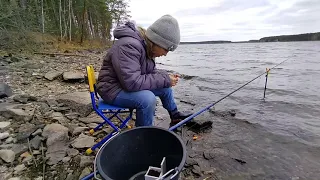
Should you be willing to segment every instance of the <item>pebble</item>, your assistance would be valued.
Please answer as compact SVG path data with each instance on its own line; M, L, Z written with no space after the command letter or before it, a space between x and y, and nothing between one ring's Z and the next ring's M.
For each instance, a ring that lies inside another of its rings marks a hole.
M73 157L79 154L79 151L76 149L68 149L67 154L69 155L67 156Z
M80 179L81 179L86 176L90 174L91 172L91 170L87 167L85 168L84 168L79 178Z
M5 142L8 144L11 143L13 143L15 139L12 137L8 137L10 138L7 138Z
M81 156L80 165L80 167L84 167L89 165L93 163L94 159L92 156Z
M99 125L95 123L89 123L87 126L92 129L93 129Z
M82 132L84 132L90 128L86 127L76 127L73 131L73 135L78 135Z
M42 129L40 129L36 130L33 134L32 132L32 136L35 136L43 134L42 133Z
M21 178L19 177L15 177L8 179L9 180L21 180Z
M9 133L7 132L3 132L5 133L0 133L0 140L1 140L5 139L9 137Z
M41 145L41 141L42 141L41 137L37 135L38 136L36 136L30 141L31 147L33 147L35 149L39 149L40 145Z
M9 126L10 126L11 122L0 122L0 129L3 129Z
M14 168L14 174L19 174L26 169L26 166L23 164L19 165Z
M62 160L62 162L66 163L70 161L71 159L71 157L64 157Z

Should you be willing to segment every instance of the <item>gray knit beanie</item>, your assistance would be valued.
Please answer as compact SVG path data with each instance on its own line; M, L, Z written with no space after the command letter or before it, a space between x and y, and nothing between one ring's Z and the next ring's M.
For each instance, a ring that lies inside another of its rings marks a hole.
M178 22L175 18L170 15L164 15L153 23L152 25L147 28L146 34L147 38L151 40L152 42L165 49L169 51L174 51L178 46L180 42L180 30Z

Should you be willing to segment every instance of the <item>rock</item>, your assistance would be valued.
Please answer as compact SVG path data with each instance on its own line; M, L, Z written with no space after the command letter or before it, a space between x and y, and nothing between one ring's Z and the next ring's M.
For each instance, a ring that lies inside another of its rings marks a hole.
M67 118L65 118L63 114L59 112L53 112L50 117L51 118L54 120L58 121L59 123L65 126L70 122Z
M71 72L64 72L63 75L63 79L67 81L70 80L84 80L84 76L82 72L73 72L69 71Z
M35 136L43 134L42 133L42 129L40 129L36 130L33 134L32 132L32 136Z
M49 146L48 145L48 149L46 153L46 157L48 158L47 164L50 165L54 165L62 161L66 154L68 148L68 144L64 142L57 142L53 144Z
M0 122L0 129L3 129L9 126L10 126L11 122Z
M79 119L80 114L75 112L70 113L64 115L70 120L75 120Z
M7 132L3 132L5 133L0 133L0 140L2 140L8 138L10 134Z
M0 166L0 173L4 173L4 172L8 171L8 168L5 166Z
M38 136L36 136L30 141L31 147L33 147L35 149L39 149L39 148L41 144L42 138L41 137L37 135Z
M70 110L70 108L68 107L52 107L52 110L59 112L66 112Z
M229 114L234 117L236 115L236 111L235 110L231 110L230 109Z
M69 173L67 176L66 180L72 180L76 179L73 174L74 173Z
M215 157L213 153L209 152L204 152L203 154L204 158L208 160L213 159L215 158L213 157Z
M91 147L95 144L94 139L94 137L88 136L83 134L79 134L81 135L76 139L74 141L72 144L73 147L78 148L86 148Z
M71 157L64 157L62 160L63 163L66 163L70 161L71 159Z
M34 125L35 124L28 123L25 124L19 128L19 134L18 132L16 139L17 137L18 142L22 142L26 140L28 138L29 138L32 133L38 129L39 128Z
M68 133L68 128L65 127L59 124L57 124L53 123L46 126L45 127L43 131L42 136L48 138L47 141L47 146L49 146L58 141L64 141L69 140Z
M41 69L43 66L43 64L37 63L26 63L28 64L24 64L22 67L22 68L29 69Z
M85 131L89 129L88 127L78 127L74 129L72 134L75 135L79 135L80 133Z
M42 153L38 150L34 150L33 153L33 155L40 155Z
M57 78L62 75L62 72L58 71L50 71L46 73L44 77L49 80L51 81Z
M186 158L186 162L185 166L187 167L191 166L196 165L198 164L196 160L192 158L188 157Z
M67 156L73 157L79 154L79 151L76 149L68 149L67 154L69 155Z
M68 149L69 141L68 132L68 128L65 127L59 124L48 124L44 129L42 135L43 137L47 137L47 145L48 149L46 153L46 155L49 159L48 164L51 165L56 164L64 158Z
M4 107L0 108L0 112L2 115L3 116L8 119L14 119L15 121L19 121L28 122L31 120L32 120L34 113L35 109L30 105L18 104L8 104Z
M16 166L14 169L14 174L17 175L18 175L27 168L26 167L24 164L23 164Z
M44 102L37 102L38 107L39 106L38 110L42 113L40 114L44 114L50 112L51 110L49 106L49 105Z
M63 103L69 107L73 112L75 112L79 113L81 117L85 117L87 116L92 112L92 108L90 94L87 92L74 92L72 93L60 95L57 99L57 100L59 103Z
M200 176L202 175L200 167L197 165L193 165L193 167L192 172L197 175Z
M94 160L94 157L90 156L81 156L80 159L80 167L83 167L93 164Z
M14 151L10 150L0 150L0 158L4 160L4 161L8 163L12 163L15 159L15 155Z
M87 167L85 168L84 168L80 176L79 175L79 179L81 179L90 174L91 172L91 170Z
M15 143L15 141L18 141L14 139L16 138L10 137L8 138L7 138L5 142L9 144L11 143Z
M3 180L11 180L13 179L9 177L12 177L12 172L7 172L9 173L3 172L5 173L0 173L0 179Z
M96 115L90 115L87 117L77 119L81 122L86 123L84 124L95 123L103 123L104 121L102 118Z
M95 123L91 123L87 125L89 126L88 127L91 129L93 129L99 125Z
M54 99L50 98L46 99L47 104L51 107L57 107L59 103Z
M11 149L16 155L16 156L20 156L20 155L28 150L28 145L26 144L14 144Z
M15 56L11 57L10 56L10 60L13 62L18 62L22 61L22 58L18 57L13 57Z
M65 126L69 129L70 134L71 133L75 130L74 129L78 127L78 125L73 123L67 123L69 124Z
M3 98L12 96L13 93L11 88L6 84L4 83L0 83L0 98Z
M19 177L15 177L8 179L9 180L21 180L21 178Z
M0 144L0 149L10 149L15 145L13 144L2 144L1 146Z
M43 178L44 177L40 176L34 179L35 180L43 180Z
M19 102L25 104L29 102L27 101L37 101L37 98L33 96L26 94L18 94L20 95L15 95L13 98L14 101Z

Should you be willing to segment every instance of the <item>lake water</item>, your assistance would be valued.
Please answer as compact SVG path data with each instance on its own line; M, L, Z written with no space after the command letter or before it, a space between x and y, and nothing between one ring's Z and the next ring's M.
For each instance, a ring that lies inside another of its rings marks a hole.
M175 95L178 99L182 99L196 104L195 112L212 103L265 71L266 68L270 68L286 59L290 59L274 69L270 71L265 100L263 100L263 95L265 80L265 76L260 77L247 86L216 105L214 109L221 110L226 110L235 109L237 113L238 118L245 119L252 123L257 123L261 125L270 132L287 136L291 136L304 143L320 147L320 41L317 42L283 42L261 43L217 44L206 44L180 45L176 51L156 60L158 68L165 69L186 75L195 77L180 80L179 84L175 88Z

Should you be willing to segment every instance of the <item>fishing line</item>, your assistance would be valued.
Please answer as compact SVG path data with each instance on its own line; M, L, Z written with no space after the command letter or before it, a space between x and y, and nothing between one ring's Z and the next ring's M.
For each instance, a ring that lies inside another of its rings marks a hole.
M228 97L234 93L238 91L252 82L265 74L269 72L264 72L253 79L249 81L233 91L221 98L217 101L211 104L206 107L195 113L171 127L168 129L171 131L176 129L198 115L212 107L223 100ZM273 69L282 64L288 60L292 58L290 57L271 68L269 70ZM190 127L189 126L189 130L192 126L196 125L195 124Z

